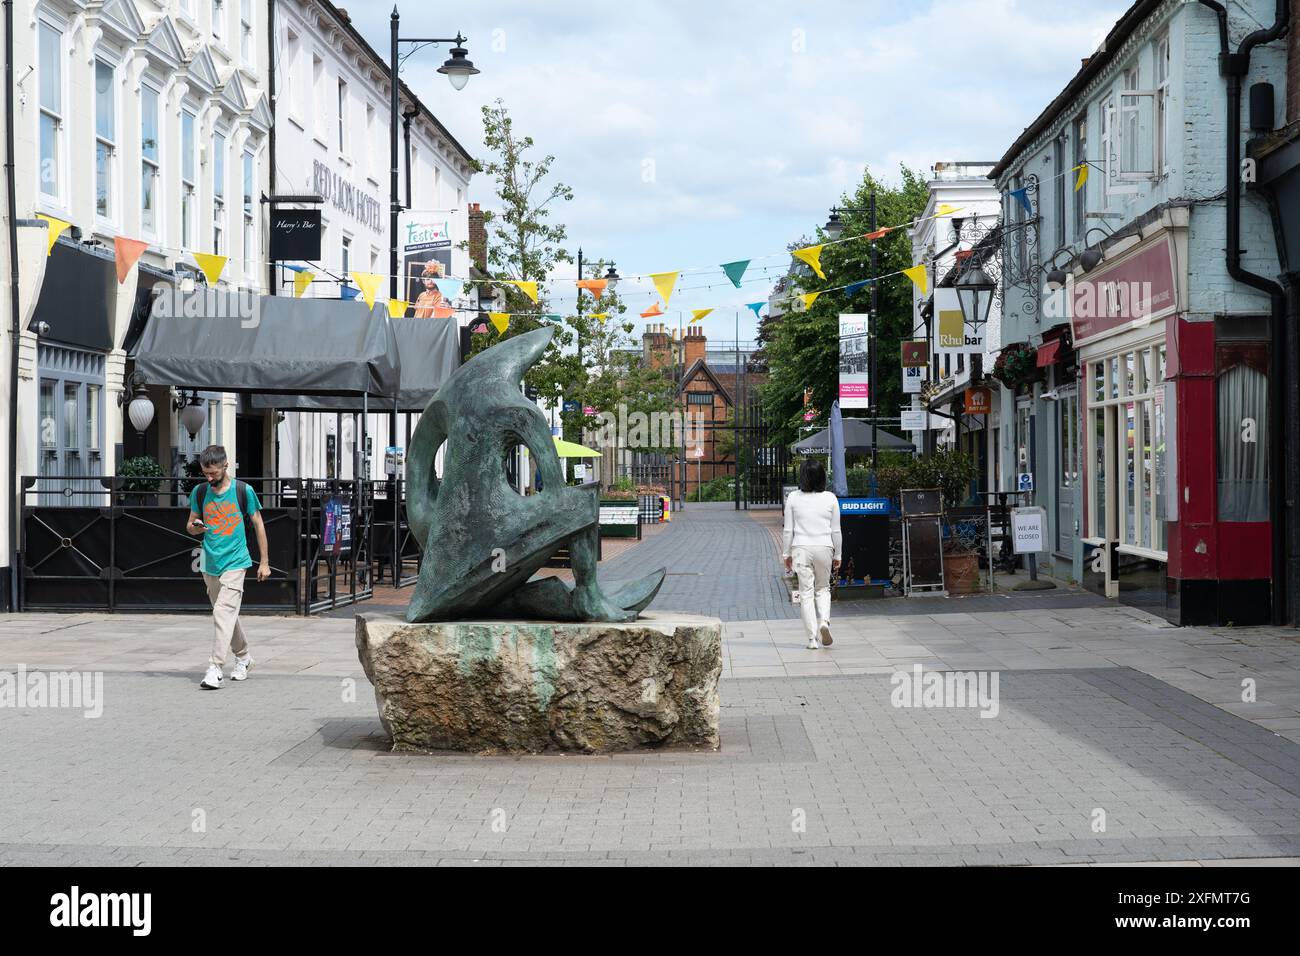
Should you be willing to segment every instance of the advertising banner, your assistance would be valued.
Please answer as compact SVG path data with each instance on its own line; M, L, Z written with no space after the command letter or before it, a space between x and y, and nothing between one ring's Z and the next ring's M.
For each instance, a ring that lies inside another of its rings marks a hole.
M869 316L865 314L840 314L839 319L839 397L841 409L870 408L869 363Z
M407 211L401 214L399 221L399 264L403 278L399 286L399 297L412 304L412 318L433 318L435 309L454 307L436 286L436 280L450 278L452 258L452 238L450 232L450 220L446 212Z

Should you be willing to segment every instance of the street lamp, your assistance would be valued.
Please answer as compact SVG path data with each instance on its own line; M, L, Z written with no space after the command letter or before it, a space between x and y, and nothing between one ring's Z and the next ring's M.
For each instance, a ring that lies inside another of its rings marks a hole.
M180 397L173 401L173 408L180 411L179 421L193 440L206 422L207 412L195 389L186 401L183 391Z
M450 82L455 90L462 90L468 82L469 77L480 72L467 57L467 50L461 45L466 41L459 33L455 40L457 46L452 48L451 55L440 68L437 72L448 76ZM396 22L396 8L393 15ZM398 42L422 42L420 41L402 41Z
M871 205L867 207L832 207L829 212L829 217L823 228L824 232L833 240L837 240L843 235L844 225L840 217L839 213L854 214L874 214L874 194L873 192ZM875 230L874 219L871 228Z
M128 405L125 390L118 393L117 399L119 406L127 405L127 412L129 420L138 433L142 435L147 431L154 418L155 410L152 400L148 397L143 376L137 372L133 372L126 383L132 387L132 397Z
M965 323L977 328L984 324L987 320L997 285L978 264L966 271L956 283L956 290Z

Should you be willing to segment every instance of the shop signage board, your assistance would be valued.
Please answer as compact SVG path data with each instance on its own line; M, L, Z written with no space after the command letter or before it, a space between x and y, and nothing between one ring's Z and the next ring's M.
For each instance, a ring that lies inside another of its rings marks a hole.
M964 395L964 413L970 415L986 415L992 412L992 394L990 389L985 387L966 388Z
M402 473L404 466L404 448L397 446L387 446L385 450L385 474L392 476L399 475Z
M902 371L902 388L903 394L920 394L927 378L928 369L924 367L904 367Z
M275 261L291 260L320 261L321 255L322 219L320 209L304 210L274 208L270 215L270 258Z
M1045 509L1038 507L1012 508L1011 515L1013 546L1014 552L1018 554L1038 553L1045 550L1045 536L1046 514Z
M1074 347L1116 331L1141 324L1170 313L1177 308L1177 287L1173 264L1173 248L1170 238L1166 236L1113 264L1103 264L1089 273L1074 280L1072 288L1071 313Z
M891 513L891 500L887 498L839 498L839 507L842 515L872 514L876 515L887 514Z
M841 409L870 408L869 363L869 316L865 314L840 314L839 319L839 399Z
M984 327L976 328L966 324L956 289L952 287L941 287L934 290L934 313L937 323L936 354L980 354L984 352Z
M923 431L929 429L929 413L925 410L905 410L900 411L901 429L907 431Z
M924 340L908 341L901 342L901 366L906 369L926 367L929 363L929 342Z

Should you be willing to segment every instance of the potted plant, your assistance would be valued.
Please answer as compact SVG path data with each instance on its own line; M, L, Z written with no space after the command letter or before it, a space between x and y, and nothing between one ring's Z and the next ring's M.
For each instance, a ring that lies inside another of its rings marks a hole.
M600 499L600 536L605 537L640 537L639 505L635 486L631 478L625 476L617 478L606 488Z
M970 594L980 591L979 568L979 558L974 538L960 533L958 523L948 526L948 533L944 536L942 559L943 563L945 587L949 594Z
M123 480L119 489L124 493L124 505L147 505L156 503L156 497L161 480L164 476L164 471L155 459L147 456L136 456L122 461L117 473Z

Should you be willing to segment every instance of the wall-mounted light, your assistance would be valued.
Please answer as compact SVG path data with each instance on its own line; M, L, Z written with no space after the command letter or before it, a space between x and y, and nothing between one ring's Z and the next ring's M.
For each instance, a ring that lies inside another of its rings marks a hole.
M152 423L155 413L155 409L152 400L148 397L143 376L137 372L133 372L128 378L125 384L133 390L127 411L128 418L138 434L143 435ZM118 407L128 404L126 388L117 394Z
M173 401L173 409L180 411L179 421L193 440L203 427L207 419L207 410L203 401L198 395L196 390L192 391L190 397L186 400L183 389L181 395Z

